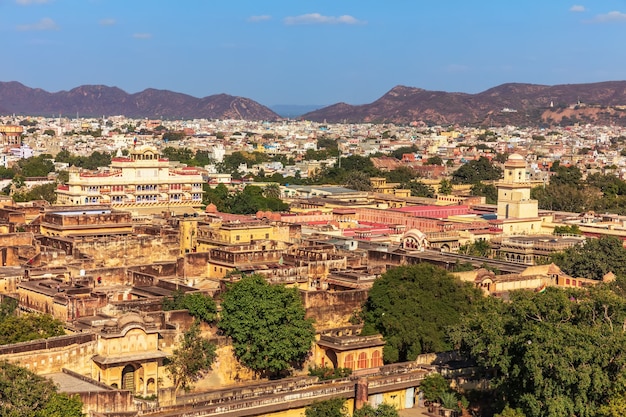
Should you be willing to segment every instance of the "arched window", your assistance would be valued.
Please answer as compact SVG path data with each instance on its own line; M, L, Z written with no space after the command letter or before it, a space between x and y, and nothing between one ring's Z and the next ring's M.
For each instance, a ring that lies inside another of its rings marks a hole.
M358 369L364 369L369 367L368 364L368 359L367 354L366 352L362 352L359 354L358 361Z
M354 358L353 354L348 354L350 355L347 355L344 361L344 368L355 370L355 365Z
M372 353L371 364L372 367L379 367L383 365L383 363L380 351L377 350Z

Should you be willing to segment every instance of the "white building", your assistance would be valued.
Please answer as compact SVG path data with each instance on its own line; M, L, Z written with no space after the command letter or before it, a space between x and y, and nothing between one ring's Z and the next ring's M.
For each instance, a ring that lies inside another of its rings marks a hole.
M114 208L141 213L155 209L178 213L190 212L202 205L202 176L197 169L192 167L172 168L169 160L160 156L156 148L149 146L141 146L132 149L128 157L113 157L110 169L94 172L85 172L73 167L69 169L69 182L65 185L60 185L57 190L57 203L62 205L109 204Z

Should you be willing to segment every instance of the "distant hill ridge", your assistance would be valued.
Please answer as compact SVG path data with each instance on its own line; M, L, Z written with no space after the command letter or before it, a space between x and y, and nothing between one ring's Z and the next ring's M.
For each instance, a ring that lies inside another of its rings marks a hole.
M414 122L422 122L427 124L502 125L532 126L561 124L588 123L626 126L626 107L626 81L611 81L588 84L544 85L514 83L503 84L476 94L436 91L404 86L397 86L372 103L361 105L351 105L344 103L339 103L301 115L302 119L321 122L388 122L404 124Z
M500 126L505 125L528 126L570 125L575 123L626 126L626 80L583 84L543 85L516 83L507 83L476 94L427 90L413 87L397 86L372 103L361 105L339 103L306 113L300 119L333 123L389 122L401 124L416 122L441 125L451 124L485 126ZM70 90L53 93L37 88L30 88L18 82L0 82L0 114L51 115L66 115L97 116L122 115L135 118L189 119L194 118L260 120L280 120L281 116L269 108L250 99L222 94L199 98L166 90L148 89L132 95L118 88L99 85L83 85Z
M83 85L70 90L51 93L38 88L30 88L18 82L0 82L0 114L9 114L41 115L48 116L61 114L65 115L96 116L124 115L131 118L182 119L200 118L213 119L280 120L280 116L268 108L248 98L220 94L199 98L166 90L148 89L138 93L130 94L118 88L101 85Z

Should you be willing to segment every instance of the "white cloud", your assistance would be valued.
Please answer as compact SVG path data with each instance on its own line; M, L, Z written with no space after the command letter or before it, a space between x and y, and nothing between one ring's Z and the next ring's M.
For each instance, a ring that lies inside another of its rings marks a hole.
M59 28L57 24L50 18L43 18L37 22L32 24L18 25L17 29L21 31L41 31L58 30Z
M116 24L117 23L115 19L110 18L100 19L99 24L102 26L112 26Z
M148 39L152 38L152 34L150 33L135 33L131 36L136 39Z
M586 10L586 8L582 5L573 5L569 10L569 11L574 12L585 12Z
M599 23L622 22L626 22L626 14L618 11L612 11L605 14L601 14L594 17L591 22L595 23Z
M358 20L354 17L349 15L335 16L328 16L322 15L318 13L310 13L297 16L289 16L284 19L284 23L287 25L321 24L347 24L351 25L358 24L364 24L368 22Z
M16 3L20 5L25 5L25 6L37 4L44 4L49 2L51 0L16 0Z
M256 16L251 16L246 20L249 22L258 22L271 20L272 17L269 15L260 15Z

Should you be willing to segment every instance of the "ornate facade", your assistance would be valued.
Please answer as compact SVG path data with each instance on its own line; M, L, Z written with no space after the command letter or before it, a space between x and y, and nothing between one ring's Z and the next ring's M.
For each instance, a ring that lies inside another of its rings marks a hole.
M109 204L114 208L141 213L153 208L176 213L190 212L202 205L202 177L196 168L189 167L179 168L172 168L168 159L162 158L154 147L142 146L132 149L127 157L117 157L113 159L109 169L95 172L82 172L73 166L69 171L69 182L65 185L60 185L56 191L58 204L69 205Z

